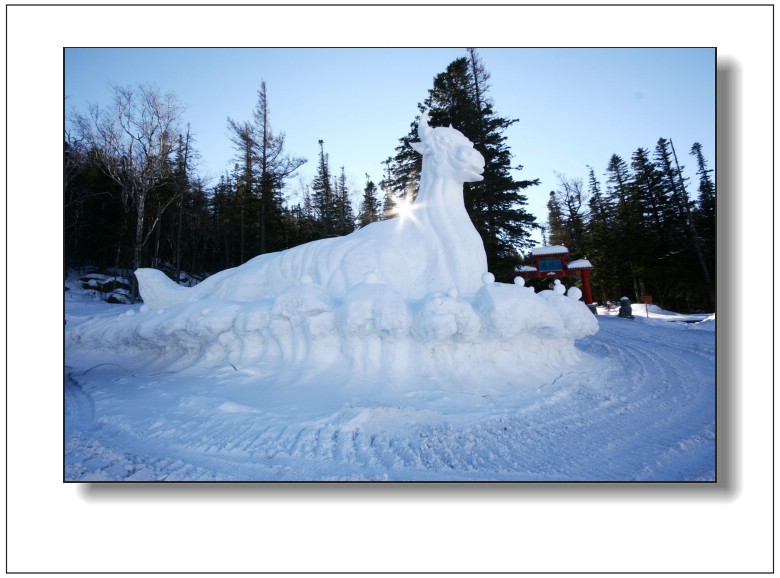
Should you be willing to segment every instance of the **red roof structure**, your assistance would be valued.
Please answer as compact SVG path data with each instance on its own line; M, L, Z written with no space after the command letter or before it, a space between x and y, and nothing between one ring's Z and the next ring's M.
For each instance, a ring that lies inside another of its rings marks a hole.
M591 304L593 300L589 279L590 273L594 268L588 259L579 259L567 263L569 251L565 246L559 245L532 248L531 255L533 266L524 265L516 269L516 273L524 279L550 279L566 277L580 277L583 285L583 299L586 304Z

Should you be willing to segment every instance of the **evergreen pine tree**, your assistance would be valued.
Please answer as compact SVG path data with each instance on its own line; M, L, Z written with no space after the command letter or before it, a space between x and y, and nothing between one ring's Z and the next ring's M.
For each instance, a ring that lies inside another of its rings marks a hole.
M260 203L258 220L259 236L259 252L264 253L281 249L285 247L289 238L289 217L284 207L283 188L287 179L293 177L297 169L306 162L306 159L291 156L285 152L285 133L274 134L270 124L270 112L266 84L262 81L253 115L253 128L255 135L253 140L258 179L258 195Z
M687 236L687 223L690 210L688 197L681 188L681 182L673 161L670 143L666 138L659 138L655 150L655 162L661 177L661 183L665 190L669 200L667 210L668 218L676 233L681 238Z
M226 269L240 264L238 257L238 229L240 206L236 200L237 194L237 188L231 175L227 173L221 175L212 195L212 225L217 241L212 250L213 255L211 261L215 265L214 270Z
M266 84L262 81L251 121L239 122L228 119L231 138L238 153L238 161L243 173L239 178L239 193L238 200L242 208L240 253L242 262L252 256L284 248L289 238L289 218L284 207L283 190L285 183L306 160L302 158L292 157L284 150L284 133L274 135L270 123L270 114Z
M641 263L642 259L642 249L636 240L641 238L641 208L638 203L632 184L632 179L627 164L619 155L613 154L607 167L607 200L613 205L612 236L611 248L618 263L617 280L622 294L631 294L637 303L641 295L645 294Z
M338 235L345 235L350 233L355 230L355 219L350 197L348 185L344 167L342 165L339 177L335 181L334 186L336 206L336 231Z
M176 237L174 251L174 278L178 283L181 273L182 249L185 207L188 203L189 197L189 177L188 173L189 169L190 153L190 126L188 123L186 138L181 135L179 137L176 159L176 179L178 191L178 199L176 231Z
M568 241L566 234L566 228L560 201L555 191L551 190L549 193L549 199L547 203L548 215L548 221L544 232L549 232L548 243L551 245L565 245Z
M649 150L640 147L633 153L631 166L634 173L632 185L637 195L638 207L643 213L644 220L648 221L652 227L654 236L659 237L663 244L665 244L665 231L664 208L667 203L666 194L662 182L662 176L649 157Z
M131 222L128 207L122 202L122 186L104 172L100 164L100 156L98 152L69 137L65 142L64 175L64 254L66 267L80 268L89 265L105 270L110 267L129 267L132 253Z
M380 187L384 193L382 208L381 220L385 220L395 216L395 209L397 196L392 191L392 170L393 158L390 157L381 164L385 165L382 182L380 180ZM407 147L411 150L411 147Z
M700 178L698 190L699 192L699 209L708 216L715 217L716 199L716 194L715 185L711 178L712 170L707 168L707 164L702 151L702 145L699 143L694 143L691 148L690 154L696 158L697 164L697 174Z
M628 216L636 208L632 206L630 195L629 184L631 180L628 167L623 159L618 154L613 154L609 162L606 170L607 180L607 195L616 207L621 216Z
M586 203L583 191L583 183L581 179L571 179L562 174L557 174L559 181L559 189L550 192L550 199L548 203L550 244L566 246L573 257L582 258L586 256L585 245L585 225L586 215L583 211Z
M318 169L311 186L312 193L311 197L319 238L327 237L336 235L336 201L329 169L328 158L324 151L324 141L319 139L320 151Z
M363 196L357 220L358 227L362 228L373 222L380 220L380 202L377 196L377 187L367 173L366 176L366 183L364 187Z
M697 228L697 224L693 214L694 204L690 199L686 187L686 182L688 179L683 177L683 168L680 164L673 142L669 139L670 146L680 192L685 210L685 220L687 224L688 235L692 245L701 275L701 282L700 284L709 296L709 309L714 309L716 300L714 287L709 269L707 265L707 260Z
M185 241L182 246L182 268L192 276L194 275L202 278L207 273L219 270L209 262L215 237L213 229L211 226L209 197L202 177L196 176L191 179L189 191L189 198L186 207L183 237Z
M698 201L694 217L697 224L697 228L710 271L715 271L715 263L717 232L716 221L716 189L710 175L713 171L707 168L707 164L702 152L702 147L700 143L694 143L689 153L696 158L697 166L697 175L699 176Z
M596 266L591 278L594 291L598 294L602 302L619 297L621 292L618 281L618 263L614 249L615 235L615 216L614 206L602 195L601 186L592 167L588 167L589 171L588 186L588 197L589 217L586 224L586 236L587 256Z
M517 121L500 117L494 113L492 101L487 97L489 76L475 50L470 50L467 57L456 59L445 70L434 78L433 87L420 110L428 108L431 126L452 125L473 142L475 147L485 158L484 181L464 184L464 203L475 227L482 238L487 255L489 269L501 277L510 277L519 260L519 250L531 245L530 232L538 226L534 217L524 209L528 198L519 191L539 183L538 179L517 181L511 175L510 170L521 170L522 166L511 167L512 158L503 133ZM398 196L417 195L422 158L412 150L408 143L418 140L416 120L408 136L401 139L395 155L388 166L390 174L382 183L382 188Z
M669 286L669 277L658 265L658 256L667 255L672 251L665 208L668 203L668 198L662 182L662 175L649 157L649 150L639 147L633 154L631 166L633 173L630 187L634 196L638 221L637 226L633 229L634 243L643 249L637 258L637 266L641 265L645 283L655 287L654 291L658 294L661 287Z
M230 138L236 152L236 163L234 167L234 173L237 185L235 198L237 202L239 215L238 227L239 231L239 247L238 254L239 264L243 263L248 259L250 252L247 248L247 244L249 235L247 231L251 218L247 217L251 210L251 201L254 197L255 182L254 165L254 131L250 122L239 122L228 118L228 127L230 131Z

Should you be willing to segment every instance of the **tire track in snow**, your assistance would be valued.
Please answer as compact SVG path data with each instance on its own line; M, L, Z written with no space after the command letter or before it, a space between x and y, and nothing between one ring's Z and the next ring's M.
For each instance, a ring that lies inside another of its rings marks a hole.
M692 337L687 331L669 326L662 328L663 338L651 338L644 332L633 334L630 320L608 320L601 323L600 341L606 344L608 352L624 370L626 387L615 393L618 401L600 415L597 423L590 422L587 426L603 433L611 431L609 442L605 446L593 445L592 462L603 464L605 476L613 476L615 471L625 478L627 456L634 476L640 479L666 478L675 479L676 472L666 472L658 458L678 443L681 431L693 436L695 432L714 431L714 368L711 357L701 348L686 342L686 337ZM714 465L714 437L697 447L691 449L690 459ZM621 463L615 463L611 456L621 456ZM587 459L579 463L583 468L588 465ZM713 469L707 477L715 478Z
M64 410L65 427L70 430L85 429L92 429L94 425L95 410L93 400L83 389L81 385L73 376L71 372L66 370L65 376L64 393Z
M152 417L140 428L138 423L121 422L122 415L108 419L112 436L97 437L102 455L130 468L106 466L96 473L117 479L214 479L256 480L357 479L506 479L510 480L677 479L682 475L710 479L714 474L714 377L713 350L697 342L688 331L663 327L654 332L640 331L639 323L626 320L604 319L599 334L582 342L581 348L598 359L599 367L564 374L534 399L520 403L509 395L506 406L497 398L492 411L473 411L474 419L420 411L421 407L343 406L327 417L302 419L259 410L254 413L214 411L225 398L199 399L180 405L182 413L168 417L164 427L154 427ZM114 448L135 446L141 442L146 455L138 456ZM84 411L83 400L72 390L74 412ZM102 392L101 405L111 402L111 392Z

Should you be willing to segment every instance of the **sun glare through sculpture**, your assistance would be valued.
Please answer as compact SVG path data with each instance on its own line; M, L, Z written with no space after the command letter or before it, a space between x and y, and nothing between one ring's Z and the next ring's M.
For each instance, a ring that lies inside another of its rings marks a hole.
M415 221L414 211L416 207L414 203L405 197L394 197L394 205L393 214L399 217L400 221L403 222L410 219Z

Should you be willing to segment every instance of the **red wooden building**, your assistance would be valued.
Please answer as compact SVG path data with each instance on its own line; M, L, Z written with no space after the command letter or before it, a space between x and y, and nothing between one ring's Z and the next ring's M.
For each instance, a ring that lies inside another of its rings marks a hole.
M536 247L531 252L531 258L534 266L525 265L516 269L516 274L526 280L537 279L551 279L569 277L579 277L582 282L583 299L586 304L592 304L593 302L589 278L594 266L585 258L568 262L569 252L564 245Z

